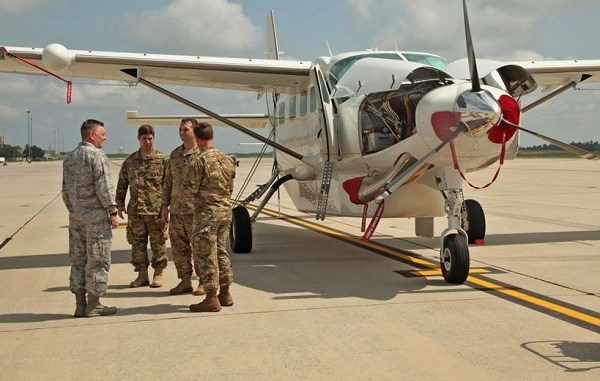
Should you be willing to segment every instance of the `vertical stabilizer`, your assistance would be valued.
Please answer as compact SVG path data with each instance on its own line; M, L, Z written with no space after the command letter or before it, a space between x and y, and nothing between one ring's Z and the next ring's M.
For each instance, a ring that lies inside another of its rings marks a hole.
M272 59L279 60L279 54L278 45L275 26L274 15L273 9L267 16L266 21L266 32L267 50L266 54L268 59Z

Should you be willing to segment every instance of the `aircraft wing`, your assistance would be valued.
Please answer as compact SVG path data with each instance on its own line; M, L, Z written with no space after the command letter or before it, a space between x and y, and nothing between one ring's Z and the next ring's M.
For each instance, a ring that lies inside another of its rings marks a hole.
M505 85L513 95L526 94L540 86L545 92L573 82L577 84L582 83L600 82L600 60L570 60L548 61L521 61L511 62L483 59L476 59L480 76L488 80L493 80L495 76L490 77L491 73L499 72ZM447 65L443 70L455 78L470 79L469 63L467 59L460 59ZM518 88L519 92L512 92Z
M45 75L43 71L16 58L16 56L62 77L81 77L110 80L122 80L134 84L137 80L121 71L125 69L132 71L137 70L138 76L155 83L255 91L284 92L308 86L311 62L244 58L231 58L135 53L104 52L98 51L70 50L59 44L52 44L44 48L4 47L0 48L0 72Z
M127 111L127 122L130 124L141 125L139 124L166 125L179 126L182 118L194 118L200 121L205 121L210 123L214 126L223 126L223 123L207 115L156 115L140 116L137 111ZM269 120L268 114L223 114L222 117L248 128L263 128Z
M532 76L538 85L547 90L566 84L572 81L576 83L583 81L585 83L600 82L600 60L562 60L558 61L529 61L511 62L511 64L519 65L528 71Z

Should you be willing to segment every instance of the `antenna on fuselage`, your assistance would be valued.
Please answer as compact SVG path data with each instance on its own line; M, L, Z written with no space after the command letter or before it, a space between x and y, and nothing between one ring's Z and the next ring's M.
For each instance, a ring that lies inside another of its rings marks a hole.
M332 49L331 48L328 41L326 40L325 39L325 43L330 57L333 57Z

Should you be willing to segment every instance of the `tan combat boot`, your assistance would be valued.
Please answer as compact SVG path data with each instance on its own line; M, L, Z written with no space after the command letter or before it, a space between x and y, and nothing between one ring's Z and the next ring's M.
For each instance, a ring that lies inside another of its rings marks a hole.
M116 313L117 309L116 307L111 307L105 306L100 303L99 297L94 295L90 293L88 296L88 301L87 306L85 312L85 317L92 317L112 315Z
M199 296L206 295L206 293L204 289L203 285L201 281L199 281L199 283L196 289L194 290L193 295Z
M138 275L136 279L130 283L130 288L135 288L149 285L148 270L147 268L140 268L139 271Z
M221 310L221 306L218 298L215 291L207 292L206 298L201 302L197 304L193 304L189 306L191 312L217 312Z
M228 307L234 305L233 300L231 295L229 291L229 285L221 285L220 287L220 291L218 295L218 299L220 303L221 306Z
M87 307L86 292L85 290L79 290L75 292L76 302L76 309L74 313L74 317L85 317L85 312Z
M191 282L191 275L184 275L181 279L180 283L175 287L169 290L170 295L177 295L186 294L192 292L193 290Z
M162 276L163 272L163 268L158 268L154 270L154 273L152 282L149 286L152 288L158 288L163 286L163 278Z

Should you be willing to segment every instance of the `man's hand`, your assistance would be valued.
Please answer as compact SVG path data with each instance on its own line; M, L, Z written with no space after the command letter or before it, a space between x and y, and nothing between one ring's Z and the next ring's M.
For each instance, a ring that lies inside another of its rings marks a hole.
M111 215L109 219L109 223L112 229L116 229L118 226L119 222L117 215Z
M124 217L123 213L127 214L127 213L124 206L118 206L117 209L119 218L124 219Z
M168 223L169 221L169 215L170 209L169 205L162 205L161 212L161 217L164 223Z

